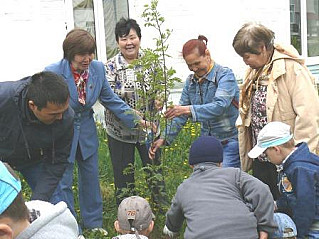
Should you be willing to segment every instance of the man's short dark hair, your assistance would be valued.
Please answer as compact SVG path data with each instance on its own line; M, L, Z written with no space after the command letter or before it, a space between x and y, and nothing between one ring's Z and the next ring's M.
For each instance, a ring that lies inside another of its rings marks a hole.
M69 98L69 92L68 87L65 81L62 76L56 74L56 73L48 71L44 71L33 75L30 83L28 86L27 94L26 96L27 100L32 100L39 110L46 106L48 102L53 104L60 105L64 105Z
M131 29L134 29L136 32L139 39L141 39L141 30L139 26L136 21L137 20L132 19L128 19L122 18L117 22L115 29L115 33L116 41L119 42L119 38L122 37L124 37L128 35Z

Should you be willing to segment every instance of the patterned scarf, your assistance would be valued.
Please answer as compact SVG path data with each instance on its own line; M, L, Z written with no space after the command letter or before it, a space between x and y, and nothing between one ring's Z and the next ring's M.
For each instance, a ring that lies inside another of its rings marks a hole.
M239 109L242 121L243 121L243 123L246 118L250 108L252 95L254 89L258 88L259 83L262 81L268 81L269 75L271 71L272 67L272 60L270 63L259 69L258 70L254 69L250 69L246 77L246 79L243 85L239 102Z
M77 86L78 98L79 103L83 105L85 105L86 97L86 85L88 78L89 74L88 70L83 71L82 73L78 73L76 69L71 65L72 72L76 86Z

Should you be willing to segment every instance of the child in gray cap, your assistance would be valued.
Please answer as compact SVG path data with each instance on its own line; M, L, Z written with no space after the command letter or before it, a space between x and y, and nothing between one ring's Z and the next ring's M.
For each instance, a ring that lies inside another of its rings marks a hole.
M138 196L130 196L132 197L125 198L120 204L118 208L118 212L117 219L114 223L114 226L117 232L122 234L116 237L113 237L113 239L147 239L149 235L152 231L154 226L154 215L149 204L146 199Z

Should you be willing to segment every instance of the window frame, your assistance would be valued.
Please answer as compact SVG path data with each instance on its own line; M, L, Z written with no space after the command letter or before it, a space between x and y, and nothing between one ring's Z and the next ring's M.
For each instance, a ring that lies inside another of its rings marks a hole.
M308 56L308 48L307 29L307 1L301 0L300 1L300 18L301 24L300 22L301 32L301 49L302 55L300 55L306 59L306 64L310 65L314 65L319 63L319 56L311 56L313 57Z
M103 1L101 0L93 0L93 7L94 17L96 45L96 56L97 60L104 62L108 61L107 60L106 44L105 39L104 13L103 6ZM71 31L74 27L73 1L71 0L65 0L66 12L66 28L67 32ZM129 15L129 7L128 8L128 17ZM128 4L129 6L129 1L128 0Z

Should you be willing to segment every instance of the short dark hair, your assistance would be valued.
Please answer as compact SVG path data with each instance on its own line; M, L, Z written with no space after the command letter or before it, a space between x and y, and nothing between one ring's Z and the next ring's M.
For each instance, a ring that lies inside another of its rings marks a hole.
M46 106L48 102L58 105L64 105L68 100L70 95L69 92L68 87L63 77L53 72L48 71L44 71L33 75L31 78L30 84L28 85L27 92L26 96L27 100L32 100L39 110Z
M16 222L18 221L29 220L29 211L27 207L23 198L22 191L20 191L7 209L0 214L0 219L5 218L9 218ZM6 163L4 163L7 169L15 179L19 179L12 168Z
M129 19L121 18L117 23L115 29L115 33L116 41L119 42L119 38L122 37L124 37L128 35L131 29L134 29L136 32L139 39L141 39L141 30L139 26L136 21L136 20L128 18Z
M29 215L29 211L27 207L23 198L22 191L20 191L16 197L12 202L8 208L1 214L0 215L0 219L4 218L6 217L11 219L14 221L18 221L29 220L30 216Z
M72 29L66 36L66 37L63 42L63 46L64 58L71 62L76 54L80 54L81 55L86 54L90 54L95 53L96 47L95 39L92 36L89 32L83 29Z
M261 53L259 49L261 46L265 45L266 49L268 50L272 50L274 42L275 36L274 32L261 24L255 23L247 23L242 26L242 27L236 34L234 38L232 43L233 47L238 55L242 56L246 53L250 53L259 55Z

